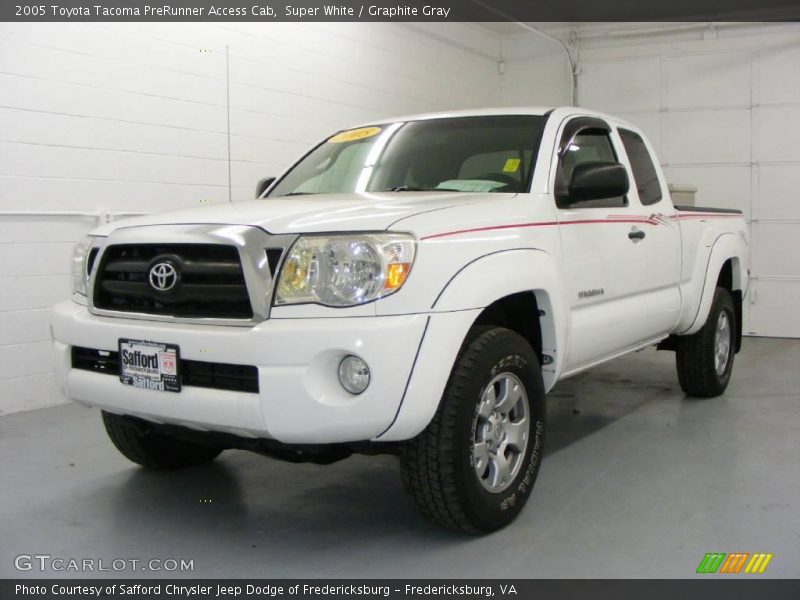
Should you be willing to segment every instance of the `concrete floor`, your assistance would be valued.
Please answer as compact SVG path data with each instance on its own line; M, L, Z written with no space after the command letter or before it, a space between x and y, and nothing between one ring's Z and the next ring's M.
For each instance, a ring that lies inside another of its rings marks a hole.
M724 397L708 400L685 399L678 387L671 353L646 350L560 384L549 397L550 425L546 457L530 502L513 526L484 538L465 537L436 529L415 514L401 487L398 465L392 457L355 457L331 466L290 465L240 451L226 452L215 464L172 474L148 473L127 462L109 445L96 411L68 405L0 417L0 577L26 576L12 567L15 555L41 553L67 558L193 558L195 577L691 577L706 552L770 552L775 554L764 577L799 577L800 569L800 340L747 339L736 361L732 383ZM131 576L167 574L127 572Z

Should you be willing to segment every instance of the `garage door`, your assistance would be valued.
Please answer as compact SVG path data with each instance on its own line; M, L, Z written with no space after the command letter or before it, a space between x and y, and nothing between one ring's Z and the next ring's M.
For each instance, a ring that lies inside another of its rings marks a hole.
M750 225L752 289L745 311L745 334L781 337L800 337L800 128L800 46L797 41L776 45L763 37L759 47L751 40L743 40L740 49L728 39L722 51L718 40L647 48L643 46L583 53L582 72L579 81L580 104L610 112L641 126L658 149L669 182L697 185L697 204L742 209Z

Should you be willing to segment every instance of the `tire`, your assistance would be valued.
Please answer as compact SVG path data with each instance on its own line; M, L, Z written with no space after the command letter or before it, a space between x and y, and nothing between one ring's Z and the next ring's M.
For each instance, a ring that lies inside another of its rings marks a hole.
M138 419L113 414L102 411L102 417L105 428L113 444L126 458L146 468L155 469L178 469L206 463L212 461L221 453L222 449L182 440L160 432L158 428Z
M532 348L522 336L508 329L480 327L473 330L458 355L437 412L425 430L403 446L401 457L403 482L417 509L427 518L448 529L470 533L486 533L502 528L514 520L528 499L541 463L545 432L545 397L540 365ZM504 462L508 468L505 480L499 477ZM503 410L507 411L505 424L500 417Z
M676 350L676 363L680 387L689 396L710 398L721 395L726 389L730 380L735 353L736 327L735 308L730 292L726 289L717 286L706 323L695 334L679 338Z

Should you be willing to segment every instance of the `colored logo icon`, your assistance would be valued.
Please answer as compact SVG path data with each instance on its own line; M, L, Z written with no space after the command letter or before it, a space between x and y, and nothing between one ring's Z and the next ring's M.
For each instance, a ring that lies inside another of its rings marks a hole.
M697 568L696 573L701 574L759 574L764 573L773 556L773 553L706 553L704 557Z

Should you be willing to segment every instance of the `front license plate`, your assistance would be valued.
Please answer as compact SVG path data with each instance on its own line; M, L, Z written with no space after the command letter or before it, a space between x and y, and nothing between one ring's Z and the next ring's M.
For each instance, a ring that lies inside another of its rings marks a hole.
M175 345L139 340L119 339L119 375L121 383L139 388L160 391L181 392L180 368L180 356L179 347Z

